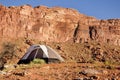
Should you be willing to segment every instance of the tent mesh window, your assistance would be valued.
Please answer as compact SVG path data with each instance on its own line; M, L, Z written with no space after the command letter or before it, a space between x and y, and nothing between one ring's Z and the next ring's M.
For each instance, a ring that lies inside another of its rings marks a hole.
M42 49L40 47L37 52L37 54L35 58L43 58L43 53L44 53Z
M43 58L43 53L44 53L42 49L40 48L38 49L36 49L32 51L28 57L29 60L33 60L35 58Z
M36 53L37 49L36 49L32 51L28 57L29 60L33 60Z

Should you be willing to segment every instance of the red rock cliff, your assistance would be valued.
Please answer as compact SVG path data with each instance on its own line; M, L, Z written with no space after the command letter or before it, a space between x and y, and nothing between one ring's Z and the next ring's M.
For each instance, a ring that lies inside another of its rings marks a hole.
M81 14L77 11L73 9L63 8L59 7L55 7L49 8L45 6L40 6L33 8L29 5L20 6L16 7L15 6L7 7L1 5L0 8L0 38L3 39L5 38L8 39L24 38L35 39L42 41L53 42L64 42L68 41L77 42L84 42L92 40L100 41L104 42L111 43L118 45L120 45L120 19L119 19L99 20L93 17L91 17Z

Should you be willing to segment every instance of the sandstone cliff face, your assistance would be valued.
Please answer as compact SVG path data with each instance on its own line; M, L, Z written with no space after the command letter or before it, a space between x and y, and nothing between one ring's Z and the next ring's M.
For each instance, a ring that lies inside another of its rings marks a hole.
M21 38L36 39L40 41L53 42L64 42L68 41L80 43L80 42L84 42L88 41L93 40L110 43L112 43L116 45L120 45L120 19L99 20L98 20L95 18L91 17L81 14L77 11L73 9L63 8L59 7L55 7L49 8L45 6L40 6L33 8L29 5L25 5L16 7L13 6L9 7L5 7L1 5L0 8L0 36L1 40L4 39L14 39Z

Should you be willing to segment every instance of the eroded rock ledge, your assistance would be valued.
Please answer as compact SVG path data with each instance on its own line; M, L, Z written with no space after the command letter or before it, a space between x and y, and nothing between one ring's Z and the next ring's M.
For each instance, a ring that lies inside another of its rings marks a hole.
M103 20L99 20L93 17L90 17L80 13L77 11L73 9L66 8L56 7L49 8L45 6L40 6L34 7L34 8L29 5L25 5L16 7L15 6L7 7L1 5L0 8L0 40L5 39L12 39L23 38L36 39L41 41L52 42L64 42L68 41L80 43L81 42L86 42L91 40L95 40L97 41L111 43L116 45L120 45L120 19L113 19Z

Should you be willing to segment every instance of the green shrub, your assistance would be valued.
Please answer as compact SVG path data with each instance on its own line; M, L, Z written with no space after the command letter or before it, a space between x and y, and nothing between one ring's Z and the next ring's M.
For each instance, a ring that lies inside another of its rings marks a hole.
M36 58L36 60L35 58L32 62L31 60L31 64L45 64L46 63L45 60Z
M112 61L105 61L104 63L107 69L114 69L114 63L113 65Z

